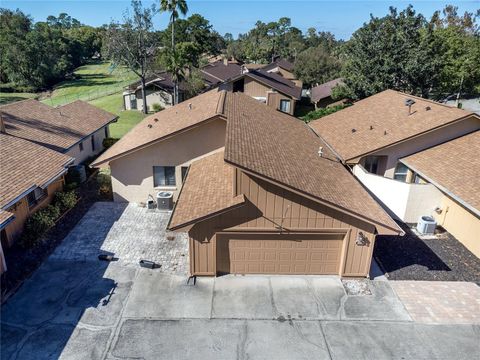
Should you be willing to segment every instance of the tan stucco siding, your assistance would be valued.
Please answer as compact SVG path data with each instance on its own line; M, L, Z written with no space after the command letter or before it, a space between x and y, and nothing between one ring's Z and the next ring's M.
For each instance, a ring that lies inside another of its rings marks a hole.
M248 77L245 77L244 80L245 81L244 86L244 93L252 97L261 97L266 99L267 95L267 92L271 91L271 88L264 85Z
M164 108L172 106L173 100L173 95L163 90L156 88L147 88L146 93L147 107L149 111L152 111L152 106L155 104L159 104ZM137 90L135 94L136 94L137 108L139 111L143 111L143 99L141 90Z
M289 114L293 116L295 109L295 100L287 96L277 92L269 92L268 94L267 103L269 106L278 110L280 109L280 101L282 100L286 100L290 101L290 110Z
M11 207L7 211L14 213L15 218L12 222L8 224L6 228L5 228L9 244L11 245L17 240L21 233L23 229L25 222L29 216L48 205L53 201L55 193L63 189L64 180L63 177L50 184L47 188L47 196L34 206L30 208L28 205L27 199L28 198L24 197Z
M182 185L181 172L181 166L188 166L190 162L220 149L224 147L226 122L218 118L165 140L139 150L110 162L113 192L115 201L124 202L145 202L149 194L155 197L157 192L164 190L173 191L175 200ZM153 166L176 166L176 186L155 188L153 181Z
M321 233L326 230L344 230L345 236L342 251L339 275L346 276L367 276L369 272L374 242L374 227L370 224L361 221L272 184L237 171L236 182L236 193L245 195L249 202L242 207L197 224L190 229L191 270L193 274L202 275L214 275L216 271L215 258L217 231L227 231L248 232L263 231L278 232L281 224L286 232L291 233L306 231ZM371 242L366 246L359 246L354 242L360 230Z
M105 133L107 127L107 134L109 134L108 126L101 128L91 135L86 137L82 142L83 144L83 149L81 152L79 143L75 145L66 152L66 154L74 158L74 165L78 164L82 162L88 158L99 154L104 149L103 144L103 140L107 137ZM95 149L92 148L92 135L95 143Z
M395 168L399 159L420 151L442 143L449 140L453 139L476 130L480 129L480 121L472 117L466 119L422 135L416 137L370 154L368 155L383 156L387 156L386 162L384 165L385 173L378 173L389 178L393 178ZM357 163L359 159L355 159L347 163Z
M441 201L440 207L442 210L441 214L435 213L433 214L439 226L441 226L451 234L476 256L480 259L480 217L479 217L468 210L460 204L445 194Z

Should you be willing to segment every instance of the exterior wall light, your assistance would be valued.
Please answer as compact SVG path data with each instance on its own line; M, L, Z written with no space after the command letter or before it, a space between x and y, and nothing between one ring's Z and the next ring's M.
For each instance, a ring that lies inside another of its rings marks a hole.
M356 238L356 245L361 246L365 246L369 244L369 240L368 239L363 232L359 232Z

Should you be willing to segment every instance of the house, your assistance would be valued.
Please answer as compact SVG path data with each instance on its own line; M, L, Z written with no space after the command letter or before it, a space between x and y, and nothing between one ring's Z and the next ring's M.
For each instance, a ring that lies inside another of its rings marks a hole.
M312 87L310 96L311 102L315 105L315 109L328 107L329 106L339 105L343 103L343 101L334 100L332 97L332 91L336 86L343 85L343 81L340 77L336 79L332 80L322 84Z
M480 146L480 130L470 133L400 159L401 163L407 167L407 173L406 182L417 184L430 184L438 191L431 196L436 201L434 210L430 213L436 220L437 224L441 226L467 247L474 254L480 258Z
M203 157L191 163L168 226L171 231L188 231L190 239L190 271L192 275L217 275L226 273L245 274L251 273L272 274L334 274L347 277L368 277L376 234L401 234L396 224L343 165L325 143L307 125L295 118L271 108L241 93L226 92L219 100L218 115L224 117L226 122L225 149Z
M241 74L228 80L221 85L220 89L232 92L242 92L264 103L273 108L292 115L294 114L296 101L301 100L302 89L296 85L293 81L286 79L281 75L275 72L268 72L263 69L253 70L249 70L244 67Z
M160 105L163 109L173 105L174 82L172 79L171 75L166 72L161 72L161 73L150 76L145 83L145 90L148 110L152 110L152 106L156 104ZM143 99L141 82L137 81L129 86L123 93L123 105L125 110L136 110L143 111ZM184 85L181 81L179 84L179 102L183 101L185 97L185 92Z
M224 148L226 121L221 109L225 93L214 89L145 118L123 137L93 162L91 166L102 167L110 166L114 200L122 202L146 202L148 195L154 196L160 191L173 191L175 200L181 187L186 170L192 161Z
M117 116L80 100L55 108L31 99L0 106L0 114L7 134L41 145L74 158L74 164L78 164L100 153L104 149L103 140L109 136L108 125L117 120Z
M345 165L350 167L359 180L398 218L408 223L416 223L420 216L431 214L438 205L439 194L434 184L412 183L407 182L410 177L408 168L401 159L480 129L480 118L477 114L421 98L390 90L387 90L355 103L347 108L310 123L311 128L325 140Z
M27 140L6 133L2 130L0 134L0 216L1 248L5 249L11 246L21 233L26 219L33 213L49 204L52 200L55 192L63 190L64 179L68 166L75 162L73 158L32 141ZM4 265L4 258L0 262Z
M201 73L205 82L206 88L209 89L216 87L222 83L228 80L241 74L241 65L235 61L236 62L231 62L225 58L222 60L212 62L202 67L200 70Z
M294 73L294 64L287 60L283 58L277 57L276 59L262 68L265 71L271 73L275 73L290 81L294 82L296 86L302 88L303 84L302 80L297 79Z

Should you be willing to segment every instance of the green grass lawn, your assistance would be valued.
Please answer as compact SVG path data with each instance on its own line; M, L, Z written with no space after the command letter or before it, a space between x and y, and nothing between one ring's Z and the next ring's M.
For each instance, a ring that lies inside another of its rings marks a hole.
M145 117L145 114L139 111L133 110L135 111L123 110L123 106L122 101L123 101L121 92L114 94L90 101L88 102L91 104L105 110L118 115L119 117L116 123L109 125L111 137L116 138L120 138Z
M0 92L0 105L3 105L8 103L13 102L19 101L31 98L36 98L38 95L35 93L8 93Z
M75 79L64 81L56 85L50 97L43 99L42 102L52 106L62 105L79 99L86 101L100 98L120 91L129 84L137 80L137 76L126 68L119 66L112 70L109 62L98 62L79 67L74 71Z

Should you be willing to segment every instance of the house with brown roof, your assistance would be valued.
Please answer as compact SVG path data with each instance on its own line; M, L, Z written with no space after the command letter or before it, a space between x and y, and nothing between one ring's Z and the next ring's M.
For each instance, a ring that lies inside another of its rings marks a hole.
M263 70L270 73L275 73L290 81L294 82L296 86L302 88L303 82L296 77L294 73L294 64L286 59L278 57L275 60L261 68Z
M332 92L335 87L343 84L343 80L340 78L335 79L322 84L318 84L311 88L310 95L311 102L315 105L315 109L328 107L329 106L339 105L343 103L343 100L334 100L332 97Z
M433 196L436 201L434 210L431 214L439 225L445 229L461 242L474 254L480 258L480 208L480 130L473 132L445 142L435 146L400 159L401 163L407 167L407 183L420 184L428 184L435 187L437 193Z
M264 105L244 94L227 92L219 109L226 122L225 149L191 163L168 226L171 231L187 230L190 237L190 271L192 275L215 275L227 273L244 274L254 273L267 274L330 274L359 277L368 276L376 234L401 234L397 225L344 166L324 142L307 125L295 118Z
M170 74L166 72L162 72L148 77L145 86L147 107L150 112L156 103L164 109L173 105L173 101L174 83ZM136 110L143 111L143 99L141 83L142 82L138 81L127 87L127 89L122 93L124 110ZM179 83L179 102L183 101L185 97L184 83Z
M69 156L22 138L2 132L0 134L0 216L1 248L5 249L11 246L21 233L26 219L32 214L50 203L55 193L63 189L64 180L63 179L69 165L75 160Z
M293 115L295 110L295 103L301 99L302 89L292 81L285 78L281 75L275 72L268 72L263 69L249 70L243 67L240 75L230 79L221 85L220 89L232 92L242 92L251 97L266 104L271 107L280 111Z
M405 163L399 160L480 129L480 118L477 114L425 99L391 90L387 90L355 103L347 108L310 123L311 128L331 147L344 164L350 167L359 180L400 219L409 223L416 223L421 215L432 215L438 205L441 195L432 183L410 183L411 175Z
M213 88L228 80L241 74L241 66L237 61L231 62L227 60L229 59L223 58L225 59L212 62L202 67L200 70L201 73L205 82L206 87L209 89Z
M79 164L88 158L96 155L103 151L103 140L109 136L108 125L117 120L117 116L80 100L58 107L52 107L32 99L26 100L0 106L0 114L7 134L29 141L67 155L74 158L74 164Z

